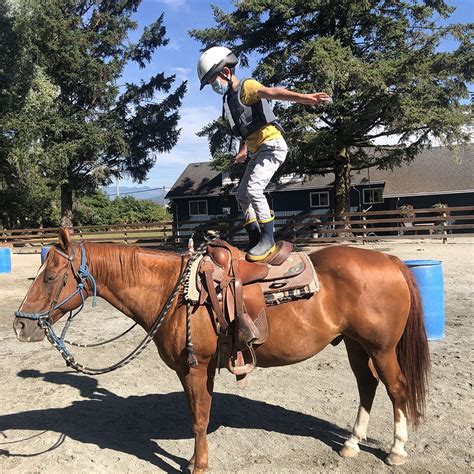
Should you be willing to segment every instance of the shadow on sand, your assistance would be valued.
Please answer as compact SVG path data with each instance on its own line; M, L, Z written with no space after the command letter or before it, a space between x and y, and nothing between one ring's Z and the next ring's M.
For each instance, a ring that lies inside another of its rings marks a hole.
M100 447L130 454L149 462L167 472L178 472L165 459L171 460L184 469L189 461L165 451L153 440L160 439L192 439L191 422L184 392L121 397L99 386L96 379L75 373L53 372L42 373L36 370L23 370L17 374L24 378L39 378L49 383L76 387L84 399L73 402L69 407L33 410L0 416L0 432L12 429L23 430L48 430L56 432L83 443L94 444ZM291 435L312 437L338 451L350 433L325 420L281 407L231 394L214 393L209 434L222 426L247 429L257 429ZM361 446L361 449L371 453L380 459L384 459L385 453L375 447ZM8 456L8 451L3 451L3 455Z

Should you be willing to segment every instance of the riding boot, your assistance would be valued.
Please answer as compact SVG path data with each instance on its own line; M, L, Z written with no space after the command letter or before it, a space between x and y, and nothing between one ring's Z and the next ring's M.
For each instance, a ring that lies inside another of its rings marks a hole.
M249 241L248 245L245 250L247 252L256 245L257 245L260 239L261 234L260 229L260 227L256 219L254 219L247 221L244 225L244 227L249 237Z
M251 261L257 261L261 260L265 258L274 251L276 247L273 234L274 230L274 216L270 217L272 218L259 222L261 229L261 236L258 244L253 247L248 251L247 255L247 259Z

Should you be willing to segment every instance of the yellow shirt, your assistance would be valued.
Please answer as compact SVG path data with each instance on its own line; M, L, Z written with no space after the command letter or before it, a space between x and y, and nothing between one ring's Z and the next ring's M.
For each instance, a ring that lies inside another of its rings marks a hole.
M264 142L275 139L282 138L282 134L278 128L271 124L268 124L257 131L248 136L245 141L250 152L255 153L261 145ZM263 85L254 79L246 79L243 83L241 90L241 96L240 98L243 104L249 106L258 101L257 92Z

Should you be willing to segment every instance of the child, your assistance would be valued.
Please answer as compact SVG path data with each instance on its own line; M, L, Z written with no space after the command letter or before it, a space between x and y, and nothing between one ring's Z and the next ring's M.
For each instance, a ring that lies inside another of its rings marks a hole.
M197 69L202 91L205 85L210 84L215 92L223 96L225 114L231 126L233 136L241 137L240 146L235 159L236 163L244 162L249 157L248 163L237 192L237 199L245 217L245 228L249 236L249 244L247 258L252 261L263 260L275 250L275 243L273 235L274 225L274 218L264 194L265 189L275 172L284 161L287 154L287 146L268 100L281 100L310 105L319 105L331 100L326 93L301 94L279 87L266 87L253 79L238 80L235 74L235 67L238 61L233 52L224 47L211 47L202 54L199 60Z

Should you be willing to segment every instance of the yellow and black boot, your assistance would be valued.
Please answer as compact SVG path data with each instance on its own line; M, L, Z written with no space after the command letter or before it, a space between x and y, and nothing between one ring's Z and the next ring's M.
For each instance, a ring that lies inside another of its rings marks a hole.
M247 252L252 248L257 245L260 240L261 235L260 226L255 218L248 221L244 224L244 228L249 236L249 242L245 250Z
M257 261L261 260L265 258L273 252L276 248L274 237L274 215L268 219L263 221L259 221L261 233L260 239L258 243L248 251L247 255L247 259L251 261Z

